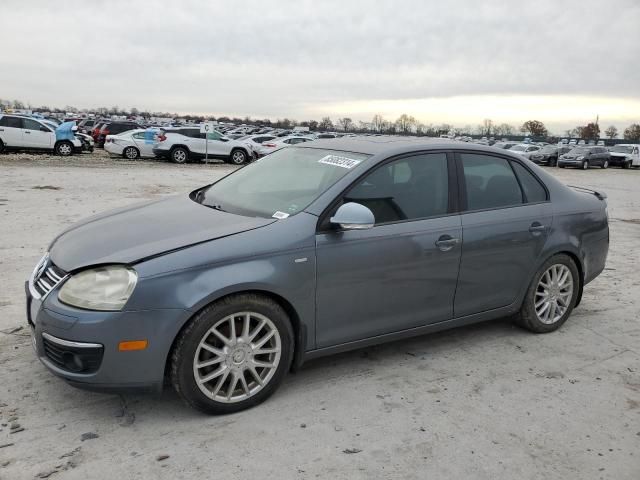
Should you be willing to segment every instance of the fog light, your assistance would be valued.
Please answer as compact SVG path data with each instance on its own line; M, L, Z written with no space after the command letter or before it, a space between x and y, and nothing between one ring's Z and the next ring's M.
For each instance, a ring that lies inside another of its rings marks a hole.
M81 372L85 367L84 363L79 355L69 352L64 352L62 355L62 360L64 365L69 371L76 372Z
M138 340L134 341L123 341L119 343L118 350L121 351L128 351L143 350L147 348L148 342L147 340Z

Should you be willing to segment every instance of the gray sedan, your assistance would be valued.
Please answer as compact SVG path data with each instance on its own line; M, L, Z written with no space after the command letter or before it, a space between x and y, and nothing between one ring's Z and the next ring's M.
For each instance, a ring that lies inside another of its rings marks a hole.
M609 235L605 194L566 186L529 161L509 152L476 145L368 137L322 140L282 149L194 192L126 208L89 218L63 232L52 242L27 283L27 314L38 358L52 372L78 387L106 391L140 388L160 391L167 378L182 398L195 408L212 413L229 413L256 405L273 393L287 373L310 358L509 315L528 330L542 334L559 328L579 303L584 287L603 270L608 251Z

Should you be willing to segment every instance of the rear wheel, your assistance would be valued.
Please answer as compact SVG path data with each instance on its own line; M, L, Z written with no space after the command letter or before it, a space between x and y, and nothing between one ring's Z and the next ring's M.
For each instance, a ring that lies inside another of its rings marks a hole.
M123 154L124 157L130 160L134 160L138 158L140 154L138 149L135 147L129 146L124 149Z
M1 139L0 142L0 153L4 153L5 148L4 144Z
M181 147L177 147L172 150L170 155L171 161L175 163L182 164L187 163L189 156L188 152L185 148Z
M546 333L556 330L567 320L575 305L580 286L580 279L578 270L573 260L568 255L560 254L554 256L545 262L535 274L527 292L520 311L516 317L516 322L526 329L536 333Z
M583 170L587 170L589 168L589 164L588 160L584 160L581 167Z
M232 413L257 405L269 397L278 387L290 366L294 349L293 333L289 318L281 306L268 298L254 294L241 294L225 298L207 307L197 315L178 337L171 359L171 381L178 394L191 406L207 413L218 414Z
M72 154L73 152L73 146L71 142L65 141L61 141L56 144L54 149L56 154L62 156L68 156Z
M603 169L607 169L609 165L609 160L604 160L604 161L601 167Z

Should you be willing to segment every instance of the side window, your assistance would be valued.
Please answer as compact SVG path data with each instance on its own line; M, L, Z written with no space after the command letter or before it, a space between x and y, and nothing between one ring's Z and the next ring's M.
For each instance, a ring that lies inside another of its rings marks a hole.
M138 132L134 134L131 136L135 139L140 140L144 140L145 138L145 132Z
M13 117L5 116L0 119L0 126L11 128L22 128L22 119L17 117Z
M400 159L377 168L351 188L344 198L344 202L356 202L368 207L373 213L377 224L418 219L448 214L448 174L446 153L437 153L412 156Z
M466 185L467 201L467 210L474 210L498 208L516 205L523 203L522 191L513 172L506 159L480 154L464 154L460 155L464 172L464 177Z
M535 177L523 166L516 162L512 162L513 169L514 169L521 185L528 203L542 202L547 200L547 195L545 189Z
M23 123L23 127L24 129L35 130L39 130L41 126L41 124L40 123L36 121L31 119L24 118L22 119Z

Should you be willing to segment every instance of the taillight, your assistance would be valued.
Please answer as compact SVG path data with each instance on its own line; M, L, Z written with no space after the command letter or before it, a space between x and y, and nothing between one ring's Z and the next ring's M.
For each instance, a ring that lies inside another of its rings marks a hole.
M158 141L162 142L166 140L167 137L163 134L158 136Z
M271 147L272 148L277 146L276 144L272 143L263 143L262 145L267 147Z

